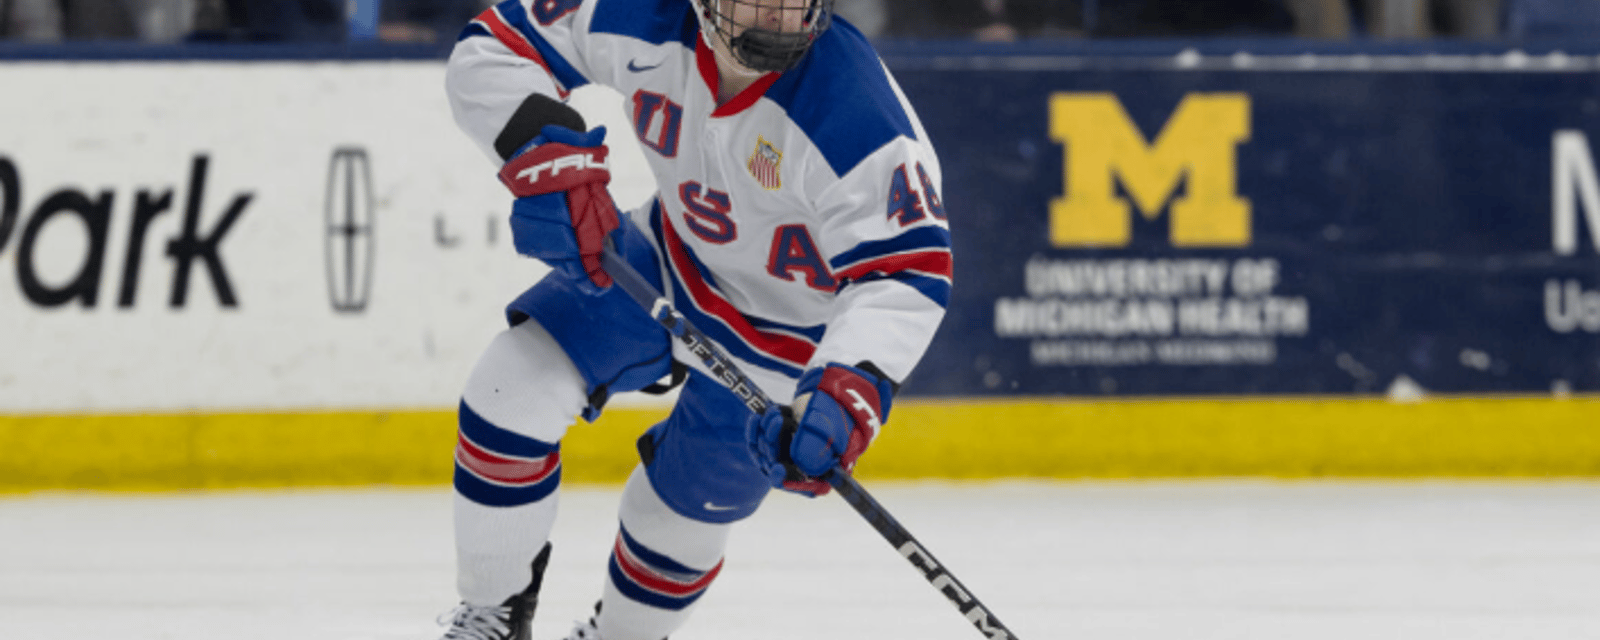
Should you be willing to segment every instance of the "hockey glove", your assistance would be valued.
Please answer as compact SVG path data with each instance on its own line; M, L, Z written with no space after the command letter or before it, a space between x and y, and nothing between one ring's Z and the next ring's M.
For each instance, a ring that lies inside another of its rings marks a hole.
M612 284L612 278L600 267L604 238L619 225L617 209L606 187L610 180L603 126L583 134L556 123L542 126L539 134L509 158L499 173L500 179L516 197L511 216L513 242L518 253L539 259L571 278L582 292L597 295Z
M834 363L807 371L799 381L794 403L787 407L777 407L754 419L750 437L754 456L775 487L813 496L826 495L831 485L819 478L836 467L847 473L852 471L858 459L876 437L888 415L896 385L867 361L855 367Z

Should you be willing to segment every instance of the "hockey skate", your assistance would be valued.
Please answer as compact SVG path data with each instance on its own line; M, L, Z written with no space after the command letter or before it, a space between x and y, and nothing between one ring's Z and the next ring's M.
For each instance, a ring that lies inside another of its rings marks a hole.
M532 619L538 602L538 593L552 546L547 542L532 564L532 580L525 590L508 598L503 604L496 606L476 606L464 602L449 614L449 627L440 640L531 640Z
M575 622L574 627L564 640L602 640L598 631L597 618L601 609L601 603L597 602L594 607L595 613L586 620ZM669 640L669 638L664 638L661 640Z
M574 627L570 633L566 636L565 640L600 640L596 620L600 607L598 602L595 607L596 611L595 615L590 616L587 620L575 622Z

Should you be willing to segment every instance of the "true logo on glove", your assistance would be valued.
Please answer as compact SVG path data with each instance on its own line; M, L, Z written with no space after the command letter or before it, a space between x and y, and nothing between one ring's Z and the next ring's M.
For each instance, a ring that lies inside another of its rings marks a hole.
M518 172L515 177L525 180L531 184L537 183L542 172L549 170L552 178L560 174L563 170L570 169L609 169L609 160L605 158L603 153L575 153L530 166Z
M844 392L856 400L851 406L858 414L864 414L866 417L866 423L875 430L881 428L881 422L874 406L857 391L853 389L846 388Z

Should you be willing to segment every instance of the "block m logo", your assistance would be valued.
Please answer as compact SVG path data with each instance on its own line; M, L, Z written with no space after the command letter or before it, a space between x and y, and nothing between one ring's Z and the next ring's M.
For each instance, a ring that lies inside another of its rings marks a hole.
M1056 93L1050 98L1050 130L1052 139L1065 146L1064 175L1066 194L1050 203L1050 234L1053 247L1119 247L1131 242L1131 204L1117 197L1114 182L1117 177L1145 218L1154 219L1181 182L1187 186L1183 194L1172 199L1169 232L1172 245L1188 247L1245 247L1251 242L1251 203L1238 195L1236 146L1250 138L1250 104L1248 95L1237 93L1195 93L1186 95L1151 146L1113 93Z

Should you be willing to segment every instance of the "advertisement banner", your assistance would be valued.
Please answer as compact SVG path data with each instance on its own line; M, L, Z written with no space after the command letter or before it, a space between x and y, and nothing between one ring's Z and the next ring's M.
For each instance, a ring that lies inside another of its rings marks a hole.
M1424 393L1556 393L1600 390L1600 180L1592 147L1600 132L1600 103L1594 66L1490 58L1487 63L1453 64L1428 55L1320 66L1308 58L1207 60L1180 57L1144 61L1012 57L901 60L892 65L941 155L956 261L954 296L946 323L905 391L917 395L1130 395L1387 393L1400 399Z
M886 62L917 109L942 161L942 198L954 236L955 280L947 317L862 472L884 478L1595 476L1600 444L1592 425L1600 382L1600 93L1594 92L1600 57L1574 55L1035 55L1029 47L927 46L892 52ZM502 306L547 271L541 263L514 255L506 223L509 200L488 157L455 128L446 101L440 60L8 61L0 65L0 492L54 488L171 488L449 482L459 392L483 347L504 325ZM666 413L662 398L627 393L561 443L567 481L622 482L637 462L633 440ZM572 94L588 121L610 127L612 193L621 207L639 206L656 190L619 95L589 86Z
M1297 59L919 56L888 59L941 155L956 256L955 294L940 335L904 389L912 396L1038 396L1578 392L1600 389L1600 185L1591 144L1600 127L1593 63L1576 58L1563 65L1501 59L1461 66L1423 55L1330 67ZM439 61L209 62L112 63L12 62L0 69L0 233L0 407L13 413L450 407L481 348L501 325L500 306L544 272L542 264L513 255L504 226L506 201L489 160L454 127L445 101ZM642 203L655 187L629 137L613 135L615 195L623 207ZM614 131L631 130L618 100L602 90L579 90L577 106Z
M147 62L129 63L7 62L0 71L0 299L0 412L13 414L369 408L454 408L463 382L484 345L504 325L502 306L547 271L541 263L515 255L506 227L510 199L495 177L496 165L455 127L446 101L441 61L356 62ZM637 205L655 189L636 150L620 145L614 185L620 205ZM614 95L577 94L577 104L604 122L626 123Z

